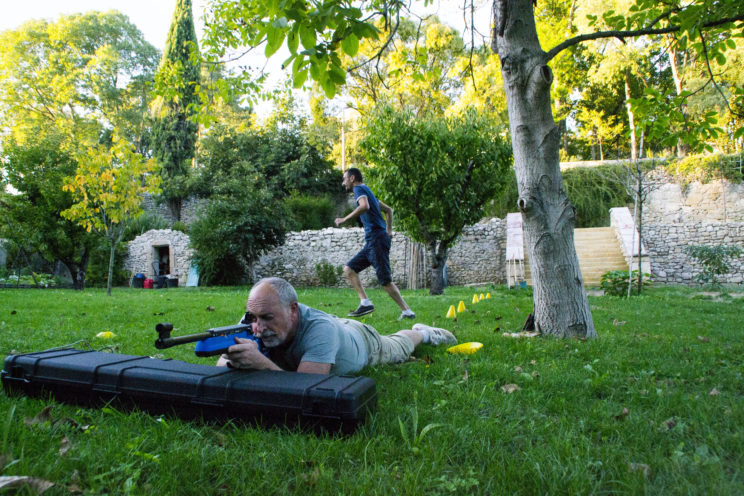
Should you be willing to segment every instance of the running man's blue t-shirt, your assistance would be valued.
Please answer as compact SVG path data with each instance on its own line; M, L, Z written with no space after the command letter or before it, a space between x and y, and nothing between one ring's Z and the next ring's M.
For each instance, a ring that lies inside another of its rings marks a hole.
M381 231L386 231L387 227L386 222L381 213L378 201L368 186L362 184L354 186L353 191L356 202L359 203L359 198L366 196L369 208L367 212L363 213L360 218L365 230L365 239L369 240L373 238Z

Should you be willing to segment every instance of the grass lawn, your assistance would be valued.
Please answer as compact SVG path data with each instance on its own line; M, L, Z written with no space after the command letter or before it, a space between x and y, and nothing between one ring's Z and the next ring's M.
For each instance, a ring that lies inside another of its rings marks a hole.
M502 332L519 330L532 308L530 292L497 288L448 288L443 296L431 297L424 291L403 291L419 321L451 329L461 342L480 341L485 346L474 355L449 355L443 347L421 346L410 363L364 370L377 383L378 408L366 424L350 437L320 436L295 429L203 424L107 408L92 409L0 394L0 476L34 476L56 484L44 494L383 494L744 494L744 298L713 299L685 288L654 288L630 300L604 296L589 296L599 339L591 341L503 337ZM0 290L0 355L37 351L85 339L94 348L108 346L124 354L154 355L155 323L173 321L179 334L235 323L243 312L247 289L178 288L165 290L115 289L111 298L102 290ZM351 290L300 289L300 302L343 316L359 303ZM399 311L383 291L371 290L377 311L365 319L383 333L391 333L412 324L395 321ZM186 345L161 351L164 357L202 363ZM444 319L448 307L463 300L468 308L456 321ZM472 305L473 292L491 292L492 298ZM116 334L110 341L95 337L101 330ZM36 417L49 403L54 405L48 416ZM501 388L512 384L519 387L510 394Z

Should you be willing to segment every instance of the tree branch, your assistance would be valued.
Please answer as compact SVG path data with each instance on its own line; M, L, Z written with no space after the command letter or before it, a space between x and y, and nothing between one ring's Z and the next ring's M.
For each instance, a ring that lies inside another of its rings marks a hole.
M545 63L549 62L562 51L572 46L586 41L609 38L617 38L622 40L626 38L632 38L646 35L665 34L677 32L681 30L681 26L669 26L662 28L654 28L650 26L649 27L636 30L622 31L616 30L604 31L576 36L576 37L569 39L556 46L546 53L545 58ZM744 21L744 12L735 16L709 21L702 24L701 29L708 29L730 23ZM658 22L662 17L656 19L652 22Z

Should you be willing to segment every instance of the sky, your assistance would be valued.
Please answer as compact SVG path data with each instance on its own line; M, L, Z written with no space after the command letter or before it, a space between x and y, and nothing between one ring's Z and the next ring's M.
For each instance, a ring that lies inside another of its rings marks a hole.
M60 16L86 12L94 10L103 11L116 10L128 16L130 21L138 27L147 41L162 51L164 47L176 0L0 0L0 31L17 28L26 21L33 19L41 19L54 20ZM424 11L422 6L423 2L413 2L415 8L421 12L437 12L441 21L454 27L462 32L464 26L462 14L459 10L462 0L436 0ZM276 85L286 77L279 65L286 57L277 52L271 59L265 69L270 73L268 87ZM197 38L201 41L204 23L202 18L208 0L192 0L192 5L197 34ZM490 15L489 0L475 0L483 4L476 16L476 24L481 32L487 32ZM262 68L266 62L259 50L255 59L242 63ZM259 115L270 113L271 103L263 103L256 110ZM307 99L300 97L301 102Z

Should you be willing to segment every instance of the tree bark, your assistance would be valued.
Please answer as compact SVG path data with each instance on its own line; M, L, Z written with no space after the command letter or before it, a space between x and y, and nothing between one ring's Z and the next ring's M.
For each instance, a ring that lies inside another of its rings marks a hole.
M628 115L630 135L630 143L631 161L637 161L637 141L635 128L634 115L630 101L631 96L628 71L626 70L624 83L625 87L625 98L627 115Z
M427 244L430 260L430 277L431 281L429 294L434 295L438 295L443 294L444 286L444 268L448 253L448 247L440 243L438 249L436 241L433 241Z
M523 215L525 242L529 257L533 283L534 312L536 328L543 333L563 337L597 337L578 263L574 242L575 210L568 200L562 185L559 162L560 135L552 116L550 89L553 77L551 69L546 65L547 58L539 43L535 26L532 0L494 0L492 49L500 58L506 94L519 195L518 206Z

